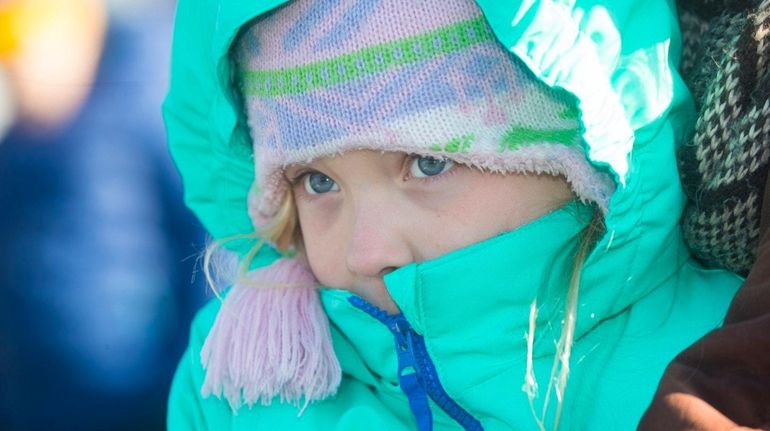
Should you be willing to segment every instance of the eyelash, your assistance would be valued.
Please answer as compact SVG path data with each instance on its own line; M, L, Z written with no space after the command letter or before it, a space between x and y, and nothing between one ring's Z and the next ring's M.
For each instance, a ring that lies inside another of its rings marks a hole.
M292 178L287 177L290 189L295 199L300 199L309 202L313 202L323 197L323 194L316 195L305 192L304 181L305 177L310 174L316 172L320 172L310 169L299 170Z
M432 176L422 177L416 177L412 176L410 167L414 161L422 156L418 154L408 154L406 158L405 169L406 173L403 177L403 181L412 180L419 181L427 184L435 181L439 181L444 179L453 174L456 173L458 166L457 162L446 171L440 174Z
M304 180L304 176L305 176L315 171L307 169L305 170L301 170L293 176L291 177L286 177L286 178L289 183L291 187L293 187L297 185L303 180Z

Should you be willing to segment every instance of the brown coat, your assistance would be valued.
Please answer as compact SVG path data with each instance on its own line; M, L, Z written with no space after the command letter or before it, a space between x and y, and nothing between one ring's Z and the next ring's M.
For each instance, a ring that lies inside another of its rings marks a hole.
M711 332L676 357L666 371L651 405L641 421L639 429L643 431L662 430L714 431L759 429L770 430L770 180L765 187L761 219L760 240L757 260L743 285L731 304L723 326Z

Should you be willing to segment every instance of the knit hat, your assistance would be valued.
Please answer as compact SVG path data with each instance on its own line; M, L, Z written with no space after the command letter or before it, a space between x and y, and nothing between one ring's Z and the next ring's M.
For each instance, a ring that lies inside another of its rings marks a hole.
M679 154L680 170L683 185L689 200L682 219L684 237L696 257L709 266L722 267L746 275L756 259L760 228L760 212L770 161L770 2L694 0L680 3L683 35L682 75L693 92L698 110L698 118L692 139L683 146Z
M580 127L574 97L540 83L522 63L500 45L475 2L468 0L432 0L417 2L398 0L338 2L299 0L258 19L241 38L237 51L242 88L254 150L256 182L250 205L250 215L258 227L274 215L288 188L281 172L286 166L355 149L370 149L446 157L455 161L493 172L526 172L564 175L579 198L595 203L605 211L614 185L608 176L598 173L587 160L581 146Z
M583 152L578 111L573 96L545 85L500 45L473 0L377 1L355 0L347 1L296 0L257 19L241 34L234 48L240 87L253 144L256 175L249 201L249 212L256 229L273 219L289 188L282 171L287 166L358 149L394 151L446 158L488 171L541 173L565 176L578 198L595 203L605 213L614 184L610 177L591 166ZM319 400L336 392L341 372L330 342L328 322L319 305L313 274L305 263L294 258L282 258L273 265L254 272L232 288L203 347L202 362L208 370L202 394L224 395L235 410L243 403L268 402L277 395L290 402Z

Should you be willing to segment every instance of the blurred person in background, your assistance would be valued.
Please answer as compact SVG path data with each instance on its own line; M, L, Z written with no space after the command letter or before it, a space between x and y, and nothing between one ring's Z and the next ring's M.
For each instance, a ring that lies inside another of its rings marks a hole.
M102 0L79 0L67 1L45 0L0 0L0 60L2 81L0 94L3 98L0 125L6 130L14 120L32 127L55 128L68 122L78 111L89 91L94 78L103 45L107 15Z
M81 430L163 429L165 402L174 368L185 346L191 316L206 298L202 276L191 279L196 263L196 253L203 248L203 234L193 216L182 206L180 182L167 154L159 108L166 88L168 55L174 4L170 1L24 0L0 0L0 430L76 429Z

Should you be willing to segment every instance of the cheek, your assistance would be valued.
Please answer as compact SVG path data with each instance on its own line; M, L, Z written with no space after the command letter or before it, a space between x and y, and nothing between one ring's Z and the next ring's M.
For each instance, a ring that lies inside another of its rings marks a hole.
M457 194L439 210L431 211L432 216L423 219L423 225L441 227L437 229L419 229L414 233L421 237L421 254L423 259L431 259L512 230L560 207L572 197L569 187L563 179L553 177L510 175L503 176L490 174L472 173L463 178L468 187L461 193Z
M297 208L303 243L307 259L314 274L320 283L325 286L343 288L346 284L346 277L344 255L344 237L339 228L340 223L330 219L329 215L319 211L311 205L305 205L298 203Z
M512 230L520 226L528 223L560 207L572 198L571 190L565 180L559 177L540 175L530 175L510 174L504 176L496 175L484 180L484 187L476 187L475 197L478 203L475 210L471 210L475 215L479 225L484 227L491 235Z

